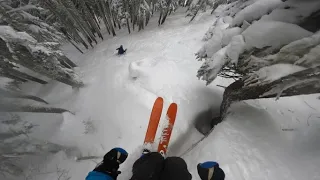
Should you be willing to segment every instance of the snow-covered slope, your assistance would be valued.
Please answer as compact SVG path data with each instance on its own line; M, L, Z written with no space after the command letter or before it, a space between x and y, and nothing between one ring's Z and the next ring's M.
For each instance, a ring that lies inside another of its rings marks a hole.
M320 143L319 139L320 137L319 100L314 96L299 96L301 97L283 98L277 101L273 99L248 101L234 104L230 109L230 113L224 122L218 125L210 135L195 148L190 152L184 156L188 164L191 171L196 175L196 166L195 162L202 162L211 159L217 160L226 173L226 179L233 180L260 180L265 179L269 180L276 179L298 180L301 179L316 180L320 178L320 174L318 168L320 164L319 153Z
M129 179L132 163L139 156L153 102L158 95L164 97L166 110L170 102L176 102L178 106L178 113L170 147L169 155L178 156L183 153L196 142L203 137L194 127L195 122L209 123L213 114L218 113L223 91L217 84L226 86L231 82L225 79L217 78L209 87L196 78L196 71L202 64L194 60L194 53L204 44L201 40L204 33L214 20L209 13L199 15L190 25L182 12L169 17L165 26L148 26L146 30L141 32L136 32L131 35L123 34L100 43L97 47L82 55L67 47L67 52L72 60L76 60L80 67L79 72L87 86L78 90L53 82L45 87L38 87L28 84L24 88L45 99L55 106L67 108L74 111L76 115L66 114L61 115L23 114L24 118L39 125L31 136L41 140L45 140L66 146L79 148L79 152L72 151L71 155L62 151L44 160L32 159L27 162L29 168L26 174L32 179L50 180L59 178L74 180L84 179L87 173L93 169L100 159L77 161L71 157L78 156L101 156L115 146L121 146L130 152L129 159L121 167L122 173L118 179L122 180ZM197 163L208 160L217 160L226 172L226 179L297 179L320 179L318 168L320 164L320 135L319 100L310 96L281 99L276 102L272 100L265 100L242 102L233 105L226 120L217 126L211 134L183 157L187 162L194 179L199 179L196 170ZM119 57L115 55L115 49L121 45L128 49L127 54Z

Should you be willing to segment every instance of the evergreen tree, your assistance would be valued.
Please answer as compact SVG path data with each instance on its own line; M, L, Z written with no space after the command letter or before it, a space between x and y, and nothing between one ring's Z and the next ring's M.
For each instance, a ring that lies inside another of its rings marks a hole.
M316 6L308 1L300 2L299 7L296 1L290 0L285 2L281 1L273 3L268 3L263 6L256 5L260 1L254 1L238 0L222 7L222 10L213 26L209 29L204 38L208 42L197 52L197 58L205 61L202 66L198 71L198 77L204 80L209 84L219 75L226 78L232 78L236 81L228 86L224 92L223 101L220 108L220 121L224 118L229 107L233 102L251 99L267 98L274 97L279 98L283 96L291 96L309 94L320 93L319 74L320 41L319 26L315 22L320 19L319 12L319 6ZM310 7L307 14L301 7ZM289 29L294 33L285 33L284 29ZM277 73L279 78L271 78ZM267 30L260 28L262 27L267 28ZM281 32L281 36L277 35Z
M0 171L1 175L6 179L15 179L20 176L23 175L25 167L21 166L21 162L25 161L27 157L34 156L47 156L58 152L62 150L67 151L71 151L74 149L69 148L56 144L39 140L29 136L33 129L36 125L29 122L24 121L18 115L10 113L4 113L0 112L0 127L1 125L0 134Z
M39 43L33 38L26 33L22 32L18 32L9 26L0 26L0 45L3 49L3 53L4 58L10 61L14 62L30 69L40 74L42 74L56 80L74 87L80 87L84 85L79 79L77 75L70 69L65 66L69 65L66 61L61 61L67 64L63 65L59 60L68 59L62 55L61 51L57 49L57 43L50 42Z

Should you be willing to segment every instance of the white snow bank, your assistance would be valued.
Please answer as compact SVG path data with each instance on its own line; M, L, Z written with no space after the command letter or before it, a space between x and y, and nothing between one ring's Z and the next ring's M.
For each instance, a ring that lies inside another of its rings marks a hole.
M227 24L231 24L233 20L234 19L230 16L225 16L224 18L223 16L223 21Z
M320 5L320 1L316 0L299 1L295 0L291 0L285 2L280 6L276 9L273 10L270 14L266 15L265 15L260 19L263 21L279 21L297 24L298 23L302 20L310 15L314 12L318 10Z
M221 29L217 28L214 32L212 37L203 47L202 51L204 51L207 56L207 57L211 57L218 51L222 48L222 44L223 32L224 29Z
M288 44L292 42L312 35L313 33L310 32L298 26L298 25L287 23L275 21L258 21L253 24L247 29L242 33L247 44L247 49L250 49L254 47L259 48L269 47L270 46L274 48L281 48L281 46Z
M209 59L207 60L201 68L205 66L204 70L205 68L207 72L205 75L203 75L202 79L207 81L208 83L213 81L215 79L222 68L228 61L228 59L226 56L226 52L229 47L230 46L227 46L221 49L217 52Z
M314 180L319 179L319 172L318 168L320 163L319 158L320 139L319 126L319 100L316 99L317 95L305 96L282 98L276 102L272 99L252 100L243 102L235 103L230 107L229 114L223 122L217 126L211 134L197 146L183 157L187 162L188 168L193 174L197 174L197 163L212 160L217 161L225 172L227 180L298 180L303 179ZM198 179L195 175L193 178Z
M224 46L228 45L234 36L241 34L242 30L241 28L237 27L233 28L227 29L223 32L222 42L223 47Z
M245 85L248 86L252 86L263 83L267 83L272 82L288 75L307 69L305 68L300 66L289 64L277 64L273 65L261 68L257 71L251 74L245 81Z
M258 19L265 14L270 11L274 9L282 3L284 3L280 0L259 0L254 3L248 6L242 10L238 13L236 15L233 21L232 26L234 26L242 24L244 20L248 22L251 22Z
M144 59L136 61L130 63L129 68L129 73L130 77L134 78L145 77L150 73L147 69L152 67L156 65L157 63L158 62L154 59L148 58L149 59Z
M267 15L264 15L261 19L261 21L278 21L290 23L296 23L298 19L297 12L289 9L274 9L271 14Z
M240 34L242 31L242 29L238 27L227 29L229 26L229 24L224 23L222 19L224 18L220 18L217 24L220 24L215 27L213 25L213 29L209 29L204 38L205 39L206 39L210 36L211 36L208 42L199 50L197 54L204 58L206 53L206 57L211 57L218 51L223 47L229 44L233 37Z
M237 64L240 54L242 54L244 52L246 45L246 44L242 35L238 35L233 37L229 45L229 47L226 52L228 56L231 60L231 63L236 64Z
M203 38L204 41L208 41L210 39L214 36L216 35L214 34L221 32L219 31L224 30L228 28L229 27L229 23L226 23L224 19L225 18L220 18L218 19L217 19L213 26L211 26L205 34ZM226 18L226 21L231 20L228 18Z

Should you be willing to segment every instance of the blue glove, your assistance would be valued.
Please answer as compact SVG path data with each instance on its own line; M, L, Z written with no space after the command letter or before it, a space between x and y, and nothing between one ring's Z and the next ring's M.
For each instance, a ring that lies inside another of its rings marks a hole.
M120 148L114 148L107 153L105 155L102 162L93 170L99 172L106 174L110 176L115 180L117 179L117 177L121 172L122 171L118 171L119 167L120 163L121 164L127 159L128 155L128 154L124 149Z
M197 168L198 172L199 175L202 180L223 180L225 179L225 175L224 171L220 168L218 163L211 161L207 161L209 162L206 162L198 164Z

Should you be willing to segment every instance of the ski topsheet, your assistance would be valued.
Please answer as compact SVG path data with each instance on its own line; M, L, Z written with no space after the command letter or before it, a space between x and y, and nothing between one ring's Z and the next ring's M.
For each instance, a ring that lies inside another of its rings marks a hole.
M144 142L144 145L151 144L153 145L156 134L159 123L161 117L163 106L163 98L159 97L155 100L152 111L150 116L149 123L146 134Z
M158 97L154 103L149 122L144 142L144 150L151 151L153 151L152 145L153 145L157 131L162 112L163 106L163 98L159 97ZM164 157L166 154L167 150L175 121L177 112L177 104L175 103L171 103L167 111L166 121L167 119L167 121L163 130L162 131L160 139L158 146L157 152L161 153Z
M172 103L169 107L167 111L167 115L166 119L167 121L161 135L160 141L158 147L158 152L164 156L166 155L167 150L170 140L170 139L172 132L176 117L177 111L177 105L176 103Z

